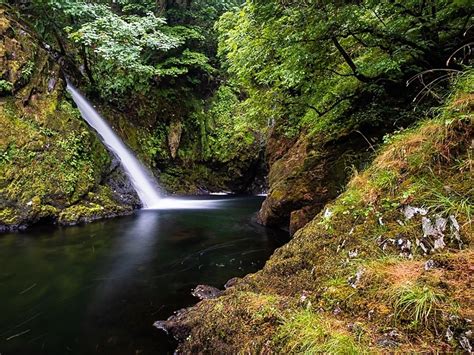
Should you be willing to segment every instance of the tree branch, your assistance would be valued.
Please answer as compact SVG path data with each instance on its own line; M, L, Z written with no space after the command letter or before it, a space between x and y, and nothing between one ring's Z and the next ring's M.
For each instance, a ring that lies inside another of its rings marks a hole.
M322 111L318 110L315 106L308 104L307 106L311 109L315 111L318 115L320 117L326 114L331 111L341 103L346 100L356 97L356 95L354 94L349 95L344 97L342 97L337 100L331 105L327 108Z
M335 36L331 38L333 42L337 49L351 69L354 74L355 77L362 82L367 83L371 82L372 80L359 72L357 67L350 56L345 50L339 42Z

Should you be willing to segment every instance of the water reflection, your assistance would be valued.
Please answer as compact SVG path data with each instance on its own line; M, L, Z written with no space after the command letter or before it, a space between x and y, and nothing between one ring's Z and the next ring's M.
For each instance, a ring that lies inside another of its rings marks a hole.
M110 302L111 298L118 293L117 289L123 287L123 283L127 282L142 266L147 264L153 256L154 247L159 237L159 214L152 211L144 211L137 215L121 236L117 239L115 244L112 248L112 254L106 262L106 269L100 273L103 275L95 280L102 281L101 285L97 289L94 299L94 303Z

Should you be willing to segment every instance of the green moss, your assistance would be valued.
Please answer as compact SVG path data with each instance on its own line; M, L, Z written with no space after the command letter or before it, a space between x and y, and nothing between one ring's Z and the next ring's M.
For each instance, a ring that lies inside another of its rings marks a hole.
M352 335L346 331L342 330L323 317L310 310L300 310L290 314L284 319L283 323L277 330L275 342L277 346L278 351L284 353L314 354L318 353L337 354L360 354L369 353L368 349L358 340Z
M20 221L20 217L17 210L13 208L7 207L5 208L0 209L0 224L7 225L17 225Z
M58 215L58 223L65 225L73 225L81 223L87 223L105 217L113 217L131 212L133 210L129 207L119 205L114 201L109 187L101 186L97 192L89 192L86 197L79 203L63 209Z
M226 85L221 85L211 98L203 102L196 100L190 100L188 114L180 118L182 132L176 158L172 160L168 143L169 127L158 126L144 147L153 155L161 171L160 178L161 185L168 191L180 193L194 193L204 190L217 191L228 190L248 172L259 158L261 150L260 141L262 137L261 130L243 119L239 101L233 89Z
M7 226L22 226L34 223L45 218L54 221L58 219L61 211L87 202L87 209L74 215L94 215L97 219L100 215L117 214L122 206L109 197L96 203L100 207L89 205L88 192L101 190L101 183L110 165L110 158L106 150L82 119L79 112L65 97L64 83L58 76L59 68L25 31L7 32L3 43L16 45L15 58L6 60L6 67L22 72L15 75L17 95L5 98L0 106L0 165L2 172L0 176L0 209L4 211L0 223ZM56 84L53 90L48 89L49 79L55 75ZM21 25L11 19L10 26L21 29ZM16 36L21 32L25 35Z
M12 93L13 85L12 83L5 80L0 80L0 96L5 96Z

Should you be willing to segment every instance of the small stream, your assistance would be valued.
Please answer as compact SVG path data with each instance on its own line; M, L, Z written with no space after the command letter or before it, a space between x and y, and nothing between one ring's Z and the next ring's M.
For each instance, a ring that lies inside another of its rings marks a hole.
M262 267L273 251L288 238L284 232L264 228L255 223L254 216L263 201L261 197L217 197L212 209L142 210L131 216L96 222L88 225L65 228L37 226L26 232L0 235L0 354L151 354L172 353L175 345L172 339L152 326L156 320L165 319L176 310L196 303L196 299L190 295L191 289L198 284L207 284L221 288L228 279L256 271Z

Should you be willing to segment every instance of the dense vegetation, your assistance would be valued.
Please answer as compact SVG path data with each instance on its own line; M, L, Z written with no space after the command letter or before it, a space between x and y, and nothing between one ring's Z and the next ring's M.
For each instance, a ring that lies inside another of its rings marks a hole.
M303 130L316 134L325 131L326 140L357 129L363 125L400 127L414 120L410 111L392 114L407 105L405 83L411 77L426 70L444 67L449 56L463 45L469 43L472 9L467 1L366 1L362 2L276 1L201 0L187 1L131 1L32 0L12 3L20 9L21 17L31 23L44 41L83 74L74 76L89 93L128 116L126 120L144 128L140 137L135 138L123 128L126 137L148 163L162 170L178 167L169 160L180 159L179 170L198 161L208 162L202 168L211 169L248 149L250 143L258 144L258 131L274 124L287 137L295 137ZM228 126L228 116L234 117L230 131L235 131L235 135L218 129L219 124ZM459 70L462 63L452 60L450 68ZM443 80L441 75L435 74L424 80ZM411 99L421 87L413 84Z
M260 192L264 175L268 175L268 196L259 214L260 223L289 229L295 238L275 254L261 273L249 276L216 300L204 302L174 322L184 324L173 329L184 341L184 351L309 352L369 352L398 347L400 351L471 351L468 327L473 311L469 299L473 199L472 178L472 59L474 6L470 0L362 0L358 1L280 0L161 0L157 1L11 0L4 7L8 17L0 25L5 37L0 55L0 120L8 133L1 141L0 166L9 172L0 183L0 192L6 201L1 215L3 225L47 217L57 221L80 221L84 214L99 218L101 207L113 214L129 211L134 203L124 203L112 195L108 178L110 158L85 128L64 92L57 65L88 95L169 192L198 193L208 191ZM41 158L29 178L21 180L13 172L19 167L26 173L35 156ZM63 155L69 159L41 185L46 170ZM40 147L31 144L38 136L48 144ZM61 84L49 91L51 75ZM15 142L25 126L25 141ZM22 52L14 48L13 43L21 43Z
M468 28L471 14L467 6L468 2L434 1L425 2L413 1L377 1L351 2L287 1L283 2L251 1L238 11L225 14L218 23L220 38L220 56L225 57L228 70L249 96L249 105L256 118L273 118L287 125L300 126L337 131L344 122L339 122L342 115L347 122L348 112L358 99L369 96L376 103L390 95L398 95L408 78L427 69L444 68L447 58L467 40L462 36ZM363 120L375 120L367 113L362 117L354 117L353 126Z
M217 90L223 80L216 55L217 45L214 23L223 12L235 6L236 1L213 1L171 2L160 3L120 1L116 2L52 1L11 2L20 17L34 28L56 58L60 58L68 75L101 107L104 114L112 121L128 144L137 152L145 163L159 170L162 184L172 192L193 192L230 189L247 190L257 171L261 137L258 130L244 123L228 119L234 111L232 102L237 101L238 92L227 86ZM222 131L219 126L226 126L228 130ZM226 170L231 165L231 174Z

